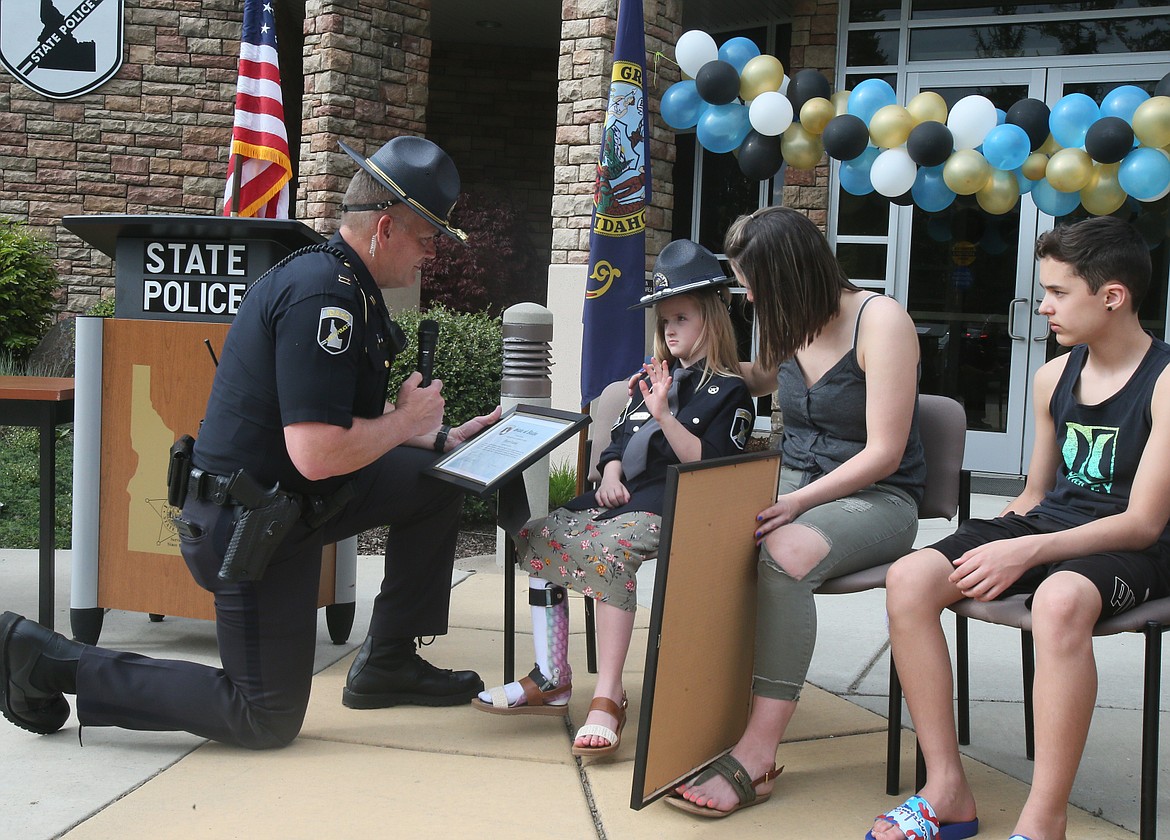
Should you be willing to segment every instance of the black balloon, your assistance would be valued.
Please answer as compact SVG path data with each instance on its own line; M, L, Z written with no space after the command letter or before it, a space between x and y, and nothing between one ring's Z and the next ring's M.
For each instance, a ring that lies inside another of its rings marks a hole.
M912 191L908 191L899 196L889 198L890 203L900 206L910 206L914 204L914 199Z
M1085 138L1085 150L1094 160L1103 163L1115 163L1120 161L1133 149L1134 133L1130 126L1124 119L1114 116L1108 116L1099 119L1091 124Z
M847 161L855 159L865 151L869 141L869 130L864 120L853 114L841 114L831 119L827 124L822 134L822 142L826 153L831 157L840 161Z
M830 99L832 92L831 87L825 76L815 69L807 68L799 71L791 78L787 91L787 95L792 105L794 114L798 117L802 107L809 99L820 98Z
M1019 101L1012 105L1006 116L1006 123L1017 125L1028 134L1032 151L1038 150L1048 138L1050 131L1049 123L1050 109L1044 102L1030 97Z
M946 125L935 121L925 121L912 128L907 140L906 149L910 158L920 166L933 167L945 163L953 151L953 134Z
M782 163L781 140L780 136L768 136L751 129L738 150L738 164L741 171L747 178L758 181L770 178L778 172Z
M696 90L703 100L714 105L728 104L737 98L740 84L739 73L732 64L721 60L714 60L706 63L699 70L695 78Z
M1170 73L1168 73L1156 84L1154 91L1154 95L1161 96L1170 96Z

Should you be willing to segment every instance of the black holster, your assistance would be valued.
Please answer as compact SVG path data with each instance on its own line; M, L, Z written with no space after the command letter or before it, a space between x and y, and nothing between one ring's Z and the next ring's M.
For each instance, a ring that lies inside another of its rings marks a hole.
M273 555L301 514L301 508L296 498L279 490L278 484L269 492L267 500L261 507L245 508L236 522L218 577L223 581L234 582L244 580L252 581L261 579Z

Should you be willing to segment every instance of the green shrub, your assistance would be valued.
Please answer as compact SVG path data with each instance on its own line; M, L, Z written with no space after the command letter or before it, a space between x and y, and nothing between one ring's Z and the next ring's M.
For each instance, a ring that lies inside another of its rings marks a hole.
M417 327L422 319L433 319L439 324L439 337L436 350L433 377L443 381L443 394L445 401L445 421L454 427L476 416L490 412L500 402L500 385L502 373L502 323L500 318L483 313L472 314L455 312L442 306L436 306L424 313L409 311L395 313L394 318L407 335L408 346L397 358L391 370L388 398L392 401L401 385L417 367ZM487 500L482 500L468 494L464 505L463 522L479 524L494 522L495 517L494 496Z
M562 506L569 501L577 496L577 474L576 467L567 461L563 461L550 466L548 507L550 511Z
M89 308L84 314L97 317L113 317L115 313L115 298L112 294L103 298Z
M0 349L20 360L25 359L38 344L50 324L50 317L56 302L54 295L59 286L57 274L51 258L51 246L30 233L24 223L8 219L0 219L0 311L5 315L0 320Z

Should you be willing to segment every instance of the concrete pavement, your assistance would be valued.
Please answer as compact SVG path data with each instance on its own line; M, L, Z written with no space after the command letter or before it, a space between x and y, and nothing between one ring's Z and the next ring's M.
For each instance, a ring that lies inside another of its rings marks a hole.
M347 645L330 644L322 612L313 695L302 736L286 750L256 753L209 743L184 733L139 733L91 727L79 734L75 718L58 734L37 737L0 721L0 837L27 840L47 838L305 838L327 836L473 836L478 838L823 837L861 840L873 817L912 792L912 736L903 735L902 798L884 795L885 711L888 666L883 593L820 597L820 635L805 695L777 759L786 766L771 801L724 820L696 820L658 803L636 812L629 805L646 638L646 611L641 611L626 673L631 719L615 761L579 763L569 752L572 733L585 717L593 681L585 670L581 603L573 595L571 656L577 670L569 723L554 717L512 718L480 714L471 708L353 711L340 706L340 694L353 653L363 637L380 574L380 558L359 559L357 621ZM1096 641L1100 672L1098 708L1070 810L1069 838L1129 838L1138 827L1142 639L1114 636ZM1006 838L1026 794L1030 768L1023 754L1019 643L1016 631L972 623L972 746L963 750L980 805L981 837ZM437 666L477 668L490 685L501 675L501 577L491 557L462 560L452 600L451 633L423 652ZM155 624L139 613L110 612L106 618L101 644L151 655L218 663L212 623L171 617ZM36 613L36 552L0 550L0 609ZM1164 736L1161 754L1159 828L1170 839L1170 743ZM58 628L68 628L68 552L58 553ZM975 515L997 512L1004 499L979 495ZM918 537L921 545L950 530L947 523L932 524ZM529 623L521 596L516 627L526 631ZM527 662L528 638L517 641L518 663ZM1161 698L1163 728L1170 720L1165 686Z

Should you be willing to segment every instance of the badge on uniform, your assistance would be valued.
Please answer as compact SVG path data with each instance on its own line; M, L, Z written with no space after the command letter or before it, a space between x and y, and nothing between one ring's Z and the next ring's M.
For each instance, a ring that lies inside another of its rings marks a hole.
M334 355L343 353L349 348L352 333L353 317L347 310L337 307L322 307L319 324L317 342L326 352Z
M736 410L731 427L731 437L737 447L741 450L745 449L753 424L753 416L751 412L742 408Z

